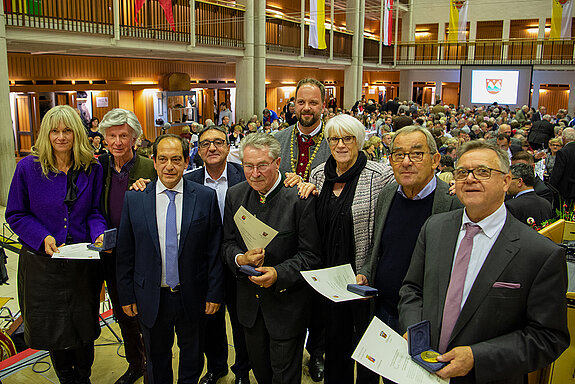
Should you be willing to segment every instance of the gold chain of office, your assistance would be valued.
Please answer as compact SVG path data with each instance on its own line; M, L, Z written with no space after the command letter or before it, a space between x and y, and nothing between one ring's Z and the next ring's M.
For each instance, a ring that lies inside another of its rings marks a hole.
M312 163L318 152L322 142L323 138L324 130L323 125L318 137L318 143L315 148L313 153L308 162L304 173L302 179L305 181L310 171ZM296 135L297 127L294 127L292 134L290 148L290 157L292 172L295 173L297 168L296 166L299 160L294 158L294 142L296 139ZM313 140L313 137L310 139Z

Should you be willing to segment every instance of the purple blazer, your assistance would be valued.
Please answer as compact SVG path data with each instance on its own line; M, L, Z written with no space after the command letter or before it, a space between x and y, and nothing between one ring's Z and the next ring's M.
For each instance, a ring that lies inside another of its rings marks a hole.
M22 159L17 165L10 188L5 216L7 222L23 243L36 250L44 252L43 241L46 236L51 235L55 238L58 246L65 243L68 231L73 239L73 243L92 242L106 230L106 222L100 211L100 197L102 189L102 169L99 163L93 164L89 173L81 172L77 179L78 197L70 212L64 202L67 188L67 175L61 172L57 174L50 172L47 178L42 173L41 166L36 157L31 155Z

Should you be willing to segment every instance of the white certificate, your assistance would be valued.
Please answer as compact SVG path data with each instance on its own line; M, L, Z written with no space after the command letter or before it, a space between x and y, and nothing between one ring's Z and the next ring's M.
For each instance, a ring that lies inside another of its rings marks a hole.
M408 346L406 340L375 316L364 334L352 356L354 360L380 375L399 384L444 384L449 383L449 381L429 372L413 361L408 353Z
M90 243L76 243L78 244L65 245L58 248L59 252L52 255L52 258L57 259L63 259L86 260L100 260L99 252L86 248Z
M275 237L278 233L278 232L261 221L249 212L241 205L234 216L234 221L248 250L260 248L265 248Z
M323 269L304 271L300 271L300 272L307 283L320 294L334 302L350 301L351 300L363 299L363 296L347 291L347 284L356 284L356 277L350 264L337 266Z

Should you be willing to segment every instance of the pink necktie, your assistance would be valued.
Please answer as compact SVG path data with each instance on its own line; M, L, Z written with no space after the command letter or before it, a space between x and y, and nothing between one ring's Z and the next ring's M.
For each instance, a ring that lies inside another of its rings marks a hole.
M473 246L473 238L481 231L481 227L475 224L470 223L466 223L466 232L462 240L456 256L455 263L448 288L444 306L439 348L439 353L445 353L453 330L460 313L463 291L468 267Z

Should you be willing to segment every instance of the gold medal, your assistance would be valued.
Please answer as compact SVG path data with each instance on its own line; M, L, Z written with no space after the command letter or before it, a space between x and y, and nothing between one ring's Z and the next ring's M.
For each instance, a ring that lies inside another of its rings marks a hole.
M423 361L433 363L437 363L438 361L436 357L441 355L437 352L433 351L425 351L420 354Z

